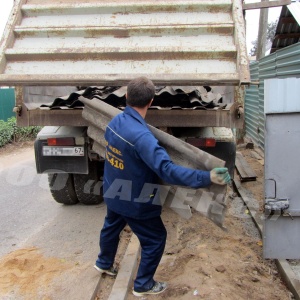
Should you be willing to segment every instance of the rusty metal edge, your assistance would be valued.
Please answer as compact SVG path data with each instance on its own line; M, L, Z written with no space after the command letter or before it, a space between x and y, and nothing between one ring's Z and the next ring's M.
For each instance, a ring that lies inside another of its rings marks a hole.
M213 74L182 74L179 78L177 74L153 74L130 74L125 77L117 74L101 75L101 80L99 75L92 74L88 75L49 74L47 75L28 74L24 75L8 74L0 74L0 86L6 85L11 86L31 86L33 81L38 86L48 85L49 86L81 85L94 86L109 85L114 86L127 85L130 80L140 76L146 76L150 78L155 85L184 85L188 86L195 85L211 85L215 86L226 85L240 85L239 77L235 73ZM4 55L1 59L5 59Z
M23 9L26 16L28 15L28 12L37 13L50 10L56 13L58 11L75 9L90 8L94 9L99 8L99 3L88 2L80 3L64 3L57 2L50 4L26 4ZM200 1L190 0L180 0L178 4L175 4L168 0L162 0L154 5L161 10L162 8L169 9L170 7L179 5L183 7L194 8L192 7L199 6L203 7L207 10L215 8L220 10L224 10L229 9L230 5L230 0L220 0L216 1L204 0ZM153 7L153 1L149 0L142 0L138 1L130 0L131 1L126 1L126 5L115 1L108 1L100 4L104 9L113 8L120 12L120 8L127 7L129 6L134 8L137 7L143 7L148 8L148 6Z
M169 110L171 111L163 110L149 110L145 119L147 123L153 126L158 127L164 126L169 127L175 127L179 126L184 127L205 127L209 126L218 127L236 128L239 129L243 128L243 120L236 117L236 105L232 105L229 110ZM18 87L16 90L16 105L22 107L21 115L17 117L20 126L88 126L88 122L82 118L82 109L55 109L51 110L35 109L29 109L23 101L23 96L22 87Z
M243 10L260 9L264 8L268 8L282 6L291 4L291 0L281 0L279 1L269 1L249 3L243 3Z
M234 20L235 28L235 32L234 36L235 40L235 44L237 45L238 54L237 63L238 63L237 67L239 71L240 80L240 84L249 84L251 80L250 79L250 74L249 63L246 46L246 43L240 42L238 41L245 41L246 37L245 28L245 22L242 16L243 16L242 9L242 2L239 0L233 0L232 11L232 16Z
M21 12L21 6L27 1L25 0L16 0L11 11L7 22L4 31L2 38L0 41L0 74L4 73L5 67L6 69L6 64L5 49L9 48L14 42L15 38L13 29L17 24L21 22L22 17Z

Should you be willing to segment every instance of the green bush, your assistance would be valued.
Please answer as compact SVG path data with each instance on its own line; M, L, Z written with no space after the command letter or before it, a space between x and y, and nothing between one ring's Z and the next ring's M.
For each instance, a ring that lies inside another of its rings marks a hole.
M13 141L22 141L29 140L35 138L37 134L41 129L42 127L38 126L22 127L18 127L16 124L16 117L11 117L13 118L9 118L7 122L0 120L0 147L2 147L8 143L12 142Z

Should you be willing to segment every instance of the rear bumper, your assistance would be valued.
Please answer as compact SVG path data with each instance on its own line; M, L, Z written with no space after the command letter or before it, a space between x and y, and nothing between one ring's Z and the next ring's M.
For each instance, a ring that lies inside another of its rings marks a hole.
M81 141L85 141L86 137L86 128L82 127L44 127L38 135L34 145L35 154L36 168L38 174L45 173L65 173L84 174L88 174L88 146L87 142L83 142L80 146L84 148L84 154L81 156L62 156L58 155L52 156L45 156L43 152L43 147L47 145L47 138L62 137L72 137L78 140L81 138Z

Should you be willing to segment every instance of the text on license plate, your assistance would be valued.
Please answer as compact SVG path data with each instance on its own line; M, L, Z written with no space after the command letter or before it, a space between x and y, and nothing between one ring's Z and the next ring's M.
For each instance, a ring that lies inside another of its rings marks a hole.
M43 149L43 156L84 156L84 147L56 147L44 146Z

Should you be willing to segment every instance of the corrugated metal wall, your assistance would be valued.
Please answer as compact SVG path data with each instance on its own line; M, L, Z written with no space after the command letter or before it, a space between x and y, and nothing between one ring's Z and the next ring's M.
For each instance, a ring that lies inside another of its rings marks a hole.
M8 121L6 120L9 118L15 116L15 114L13 111L13 109L15 105L15 92L13 88L3 88L5 89L0 89L0 120Z
M257 125L258 127L258 111L259 113L258 106L259 97L258 90L258 86L256 85L250 85L250 87L246 89L245 104L245 118L246 134L251 137L256 144L258 144ZM259 64L258 62L254 62L250 64L251 83L252 82L258 82L259 80Z
M264 95L264 79L279 78L300 77L300 43L298 43L285 48L265 57L258 62L255 62L250 65L251 82L259 81L259 85L251 85L246 89L245 102L245 118L246 136L251 138L258 146L264 149Z

